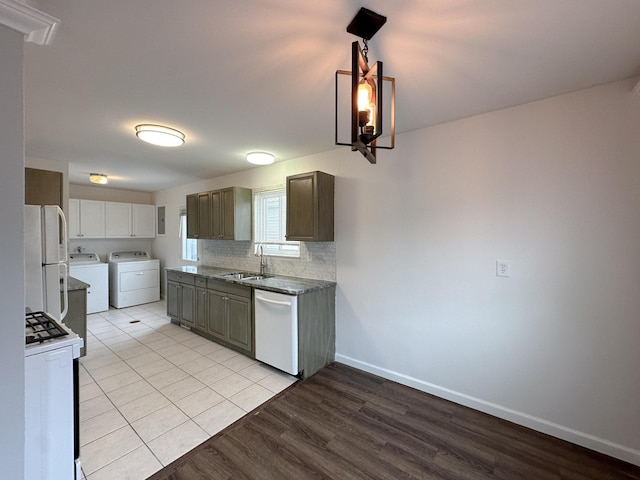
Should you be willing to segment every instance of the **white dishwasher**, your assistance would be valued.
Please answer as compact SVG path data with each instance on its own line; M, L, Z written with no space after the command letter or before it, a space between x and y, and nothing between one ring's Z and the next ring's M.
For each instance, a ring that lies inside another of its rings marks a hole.
M256 359L283 371L296 376L300 373L298 367L298 339L297 296L255 289L255 349Z

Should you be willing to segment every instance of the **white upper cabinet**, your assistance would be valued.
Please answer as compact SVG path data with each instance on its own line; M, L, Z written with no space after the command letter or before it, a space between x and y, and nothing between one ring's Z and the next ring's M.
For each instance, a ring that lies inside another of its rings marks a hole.
M105 238L105 201L69 199L69 209L68 230L69 238L74 239L81 238L85 239L90 238Z
M133 236L138 237L155 237L155 228L156 210L154 205L132 204L132 214Z
M127 203L106 202L106 238L128 238L132 236L132 223L131 204Z
M114 202L106 202L106 238L150 238L155 237L155 205L150 205L134 204Z

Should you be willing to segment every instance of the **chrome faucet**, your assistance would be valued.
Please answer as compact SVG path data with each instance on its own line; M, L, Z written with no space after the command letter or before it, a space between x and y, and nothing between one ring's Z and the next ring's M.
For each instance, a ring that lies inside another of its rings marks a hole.
M264 257L264 253L263 246L261 243L259 246L260 265L260 275L265 275L266 271L266 267L267 267L265 258Z

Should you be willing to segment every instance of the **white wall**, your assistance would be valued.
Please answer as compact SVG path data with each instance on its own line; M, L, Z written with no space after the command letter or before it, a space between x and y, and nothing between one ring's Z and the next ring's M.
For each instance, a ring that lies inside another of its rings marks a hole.
M0 262L2 274L0 278L0 295L2 334L0 338L0 387L2 391L0 405L0 462L3 478L19 479L23 477L24 467L24 341L24 266L23 221L24 199L23 64L23 35L0 24L0 114L0 210Z
M625 81L401 135L393 152L381 152L378 166L369 166L360 159L343 159L337 201L338 308L337 351L342 361L640 464L640 320L640 99L631 96L632 81ZM512 278L495 277L495 259L512 261Z
M148 192L111 188L112 187L73 184L69 184L69 197L72 198L92 200L130 203L145 204L152 204L152 194Z
M630 95L634 82L629 80L400 135L393 151L380 151L377 166L346 148L156 193L156 205L167 205L167 236L154 240L154 254L168 264L178 264L177 212L186 194L231 185L255 187L281 183L288 174L319 170L336 175L337 360L633 462L640 465L640 347L640 100ZM512 261L512 278L495 277L495 260Z

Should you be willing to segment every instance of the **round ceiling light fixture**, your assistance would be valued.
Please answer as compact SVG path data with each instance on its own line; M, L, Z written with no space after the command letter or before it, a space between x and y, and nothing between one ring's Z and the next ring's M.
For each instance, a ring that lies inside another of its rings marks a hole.
M247 154L247 161L253 164L258 165L269 165L274 163L275 159L274 155L266 152L252 152Z
M90 173L89 178L90 182L95 184L99 184L103 185L108 183L108 179L107 175L99 173Z
M150 124L140 124L135 127L137 137L145 142L164 147L175 147L184 144L185 140L185 135L179 131L165 126Z

